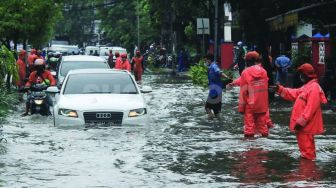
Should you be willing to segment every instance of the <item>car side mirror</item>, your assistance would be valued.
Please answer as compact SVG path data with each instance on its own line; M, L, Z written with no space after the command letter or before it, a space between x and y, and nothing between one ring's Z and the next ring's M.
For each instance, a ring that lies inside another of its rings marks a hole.
M144 86L140 89L141 93L151 93L152 92L152 88L149 86Z
M59 93L60 93L60 89L59 91L58 87L54 86L50 86L52 87L48 87L46 91L48 93L54 94Z

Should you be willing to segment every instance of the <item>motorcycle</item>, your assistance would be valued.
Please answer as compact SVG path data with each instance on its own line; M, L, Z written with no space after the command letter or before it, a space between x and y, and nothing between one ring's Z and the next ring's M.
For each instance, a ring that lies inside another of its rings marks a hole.
M47 116L51 115L49 107L50 106L49 104L48 97L45 91L48 87L47 85L43 84L35 84L29 88L26 88L27 91L29 96L30 96L30 108L31 114L39 114L43 116Z

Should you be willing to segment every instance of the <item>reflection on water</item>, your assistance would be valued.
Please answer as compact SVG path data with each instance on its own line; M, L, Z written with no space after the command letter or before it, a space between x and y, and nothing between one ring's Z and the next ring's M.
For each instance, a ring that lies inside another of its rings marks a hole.
M271 105L271 116L276 125L272 130L269 138L260 138L249 140L243 138L242 116L236 111L238 89L225 92L223 98L223 117L221 121L207 121L204 109L204 100L207 94L206 90L193 86L189 79L164 76L147 75L144 79L147 85L152 86L153 92L145 95L153 121L151 125L143 127L127 127L79 130L70 130L54 128L52 124L52 118L45 118L37 116L23 118L19 117L20 111L8 118L8 124L4 125L3 133L8 142L0 145L1 152L0 165L0 186L13 187L77 187L218 187L240 187L244 186L257 187L333 187L335 183L336 171L336 141L335 114L325 113L324 118L327 131L326 135L316 136L317 152L317 161L300 160L295 136L289 132L287 127L292 104L278 99Z

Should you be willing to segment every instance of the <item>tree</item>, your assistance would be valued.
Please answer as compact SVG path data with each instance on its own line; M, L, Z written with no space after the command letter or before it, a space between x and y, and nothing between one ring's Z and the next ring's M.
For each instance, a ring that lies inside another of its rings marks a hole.
M24 43L27 39L30 44L36 47L41 47L45 43L52 37L54 29L55 24L57 20L61 14L60 9L60 5L58 0L45 1L41 0L38 1L34 0L2 0L0 3L0 17L2 18L0 22L0 30L1 42L8 46L10 41L14 41L15 43L20 42Z
M63 16L59 21L56 26L56 37L69 39L71 44L77 44L81 45L84 43L96 43L96 41L89 41L93 38L94 28L94 21L98 19L95 14L94 6L97 2L90 0L73 0L71 1L65 1L64 5Z
M148 0L127 0L123 1L116 1L112 6L104 7L99 8L99 14L102 21L101 28L104 33L109 40L115 45L120 45L127 48L129 50L133 50L133 46L137 44L137 14L139 14L140 22L140 40L142 46L158 38L159 34L155 26L156 23L151 21L151 16L152 16L150 12L151 8L148 3Z

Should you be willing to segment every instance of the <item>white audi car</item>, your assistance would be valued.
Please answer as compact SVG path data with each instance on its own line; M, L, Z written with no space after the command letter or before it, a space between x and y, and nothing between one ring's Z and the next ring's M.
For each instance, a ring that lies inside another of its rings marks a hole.
M142 93L148 93L152 91L151 87L144 86L140 89L131 74L127 71L108 69L82 69L78 70L73 70L68 73L60 90L56 87L48 87L47 92L55 94L55 103L53 107L54 121L54 126L85 126L85 127L97 125L108 126L114 125L118 126L123 125L143 125L148 124L150 120L146 103Z

